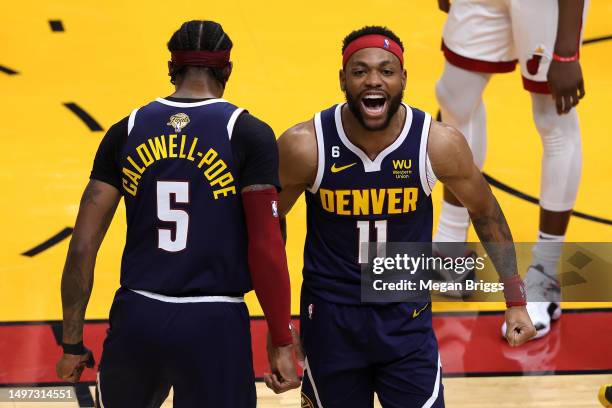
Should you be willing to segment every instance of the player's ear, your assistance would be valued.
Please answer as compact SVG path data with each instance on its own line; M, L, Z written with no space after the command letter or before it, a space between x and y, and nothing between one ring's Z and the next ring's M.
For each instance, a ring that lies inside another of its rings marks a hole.
M172 61L168 61L167 63L169 76L170 75L172 75L174 67L174 65Z
M233 62L230 61L223 70L223 74L226 82L228 81L233 69Z
M342 92L345 92L346 88L346 80L345 75L343 69L339 70L339 78L340 88Z
M402 75L402 79L401 84L402 84L402 88L404 91L406 86L407 80L407 72L404 68Z
M171 78L171 83L176 85L176 77L174 74L175 67L173 62L172 61L168 61L167 66L168 64L168 74Z

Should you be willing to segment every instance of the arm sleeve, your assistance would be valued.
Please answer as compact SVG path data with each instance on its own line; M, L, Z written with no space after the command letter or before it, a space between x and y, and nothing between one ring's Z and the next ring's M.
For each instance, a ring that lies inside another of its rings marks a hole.
M278 150L274 133L269 125L250 114L245 112L240 115L235 124L231 142L235 160L237 161L239 176L239 185L241 189L247 186L261 184L268 184L280 189L278 170L279 161L278 156Z
M281 234L277 210L278 194L274 188L268 188L263 190L255 190L243 192L242 197L248 236L248 263L255 292L264 312L269 329L273 345L277 347L292 344L292 339L290 327L290 281L284 244Z
M90 175L90 179L102 181L115 187L121 192L121 171L119 163L119 159L121 151L127 139L127 132L128 116L115 124L107 131L98 148Z

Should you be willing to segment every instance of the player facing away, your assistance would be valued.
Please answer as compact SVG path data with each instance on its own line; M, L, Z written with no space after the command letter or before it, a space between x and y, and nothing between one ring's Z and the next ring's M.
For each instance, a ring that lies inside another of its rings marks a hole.
M281 191L280 212L286 214L301 194L305 191L307 207L307 224L301 304L301 338L305 356L301 407L372 407L375 391L384 407L444 407L440 359L431 321L432 315L429 303L361 303L360 250L365 242L431 242L432 225L431 189L437 178L449 187L469 210L482 242L507 243L505 252L490 251L508 292L509 306L506 312L508 342L514 346L522 344L535 334L520 294L521 282L517 272L511 234L501 210L488 185L473 162L471 153L463 135L452 127L433 121L429 115L402 102L407 75L403 67L403 47L399 38L385 27L363 27L344 38L342 69L339 74L340 86L348 101L315 114L314 118L290 128L279 139ZM412 172L408 178L395 178L393 161L411 163ZM277 386L268 380L269 387Z
M584 95L584 86L579 57L582 28L588 0L454 0L450 6L449 0L438 0L441 9L449 13L443 32L443 50L446 60L443 75L435 87L443 121L460 130L466 137L474 155L474 159L479 168L483 166L486 153L486 115L482 94L492 74L513 71L518 60L524 88L531 93L533 119L542 141L543 149L540 194L540 217L537 241L532 252L532 260L525 279L529 299L540 300L528 303L527 310L537 330L536 339L550 332L551 320L560 318L560 288L557 276L557 269L566 232L577 194L582 165L580 130L575 106ZM434 238L434 242L465 242L469 225L468 211L451 191L445 187L441 216Z
M231 71L231 40L219 24L211 21L188 21L175 32L167 45L173 59L167 64L176 92L132 111L130 115L110 128L100 145L81 203L62 278L63 328L63 355L57 365L58 377L75 382L92 355L83 345L83 321L92 286L96 254L121 197L126 201L127 233L121 268L121 288L117 291L110 313L110 328L104 344L97 380L97 404L103 407L159 407L174 387L174 407L256 407L256 397L252 361L249 316L242 296L254 287L269 324L271 336L269 355L281 391L300 386L293 363L288 272L277 212L278 152L273 132L267 124L221 98Z

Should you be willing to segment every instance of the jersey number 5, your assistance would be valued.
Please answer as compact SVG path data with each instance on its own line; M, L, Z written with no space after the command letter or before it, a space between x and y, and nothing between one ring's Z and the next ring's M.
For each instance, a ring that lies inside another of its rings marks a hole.
M174 196L174 203L189 203L189 183L176 181L157 181L157 216L160 221L175 223L175 235L172 240L172 229L158 228L158 247L169 252L179 252L186 248L188 232L189 216L187 212L183 210L171 208L171 201L170 197Z

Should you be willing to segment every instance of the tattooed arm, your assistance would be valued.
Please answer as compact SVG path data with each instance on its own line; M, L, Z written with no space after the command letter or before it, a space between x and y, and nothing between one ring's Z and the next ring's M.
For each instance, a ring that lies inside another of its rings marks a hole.
M76 223L70 243L62 278L61 289L63 313L63 342L69 344L75 344L82 341L84 316L93 285L94 268L97 252L111 221L121 197L119 191L114 187L103 182L91 179L82 196Z
M488 184L474 163L471 152L463 135L454 128L438 122L433 122L428 147L428 153L434 173L443 184L450 189L468 210L475 230L496 268L500 278L507 278L518 274L517 270L515 250L511 233L503 213Z
M505 314L506 326L506 339L511 346L519 346L535 336L536 332L524 305L524 292L520 290L522 286L517 270L515 250L510 230L500 207L483 176L473 162L472 154L463 135L454 128L435 121L431 127L427 151L431 162L433 172L444 185L448 187L468 210L477 234L492 260L501 279L505 284L504 290L508 307ZM521 303L511 299L518 293Z
M56 371L59 378L71 382L78 381L85 366L92 367L94 363L92 353L82 345L84 317L86 309L92 289L95 263L97 252L111 221L121 196L117 189L109 184L92 179L88 184L82 196L75 226L69 247L66 261L62 277L61 289L63 313L63 342L65 346L62 356L56 366Z

